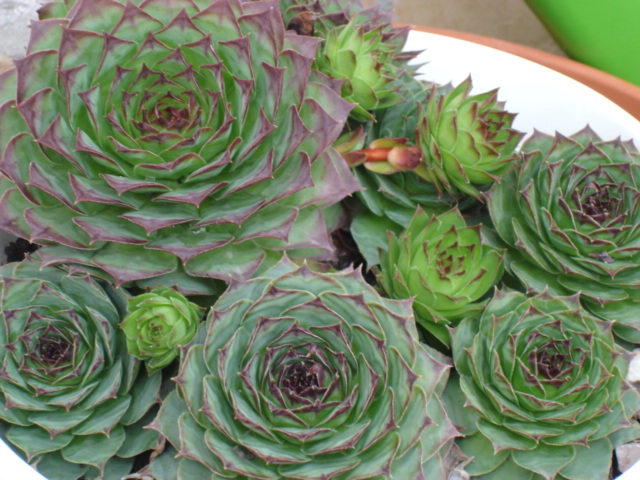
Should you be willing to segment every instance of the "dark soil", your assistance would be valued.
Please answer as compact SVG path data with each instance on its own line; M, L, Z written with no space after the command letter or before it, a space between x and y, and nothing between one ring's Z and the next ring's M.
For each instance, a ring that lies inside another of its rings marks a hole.
M332 233L332 240L336 250L335 259L331 264L335 269L340 270L353 266L355 268L361 267L365 281L371 285L376 286L377 282L374 272L369 269L352 236L348 229L340 229Z
M5 255L7 263L16 262L20 261L32 253L34 253L39 247L38 245L31 243L24 239L18 238L15 242L10 242L8 246L4 250Z

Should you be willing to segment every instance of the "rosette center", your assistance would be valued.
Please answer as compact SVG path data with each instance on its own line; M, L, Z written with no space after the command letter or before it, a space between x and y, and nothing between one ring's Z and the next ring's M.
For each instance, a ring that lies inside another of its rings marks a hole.
M577 201L581 208L582 213L586 215L581 218L582 223L588 222L591 223L594 221L601 225L606 224L609 220L617 218L621 213L621 209L622 205L615 185L609 184L600 184L594 181L588 181L581 192L580 197Z
M308 398L316 398L326 392L326 388L322 386L324 383L325 374L324 367L320 364L316 362L302 360L302 361L286 365L282 370L280 377L280 388L293 400L296 396Z
M464 273L464 259L456 252L455 254L450 248L439 253L436 264L436 267L439 275L442 280L446 280L451 276L459 275Z
M142 122L136 122L136 127L141 131L147 133L163 131L169 131L180 132L187 129L194 122L200 123L198 112L200 108L196 107L195 99L191 96L186 102L175 95L169 92L159 98L157 95L153 95L149 98L149 102L142 111Z
M558 341L554 340L550 340L532 352L528 361L533 364L538 375L543 377L548 380L550 384L557 386L569 380L569 376L574 366L569 353L571 346L569 340L564 340Z
M58 336L50 336L46 334L38 339L36 354L42 363L50 367L56 367L71 360L72 350L72 344L65 339Z

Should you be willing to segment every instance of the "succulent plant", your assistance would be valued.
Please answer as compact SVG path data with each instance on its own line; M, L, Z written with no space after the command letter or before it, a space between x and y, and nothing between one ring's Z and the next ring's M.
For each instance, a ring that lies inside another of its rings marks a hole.
M497 181L509 171L518 157L516 149L523 134L513 129L512 125L515 115L504 110L504 103L497 100L497 90L479 94L471 94L472 84L471 77L454 88L434 87L426 106L420 114L416 141L423 152L425 167L419 172L426 178L434 183L438 190L456 194L470 195L481 200L480 189Z
M178 472L186 478L288 479L355 479L410 478L446 479L442 461L457 432L444 413L438 396L448 375L447 360L418 341L409 301L385 300L366 284L358 271L321 274L312 272L306 265L297 267L285 258L259 278L232 284L214 305L206 330L202 329L181 359L180 373L175 379L178 388L165 399L154 425L180 453Z
M342 83L341 89L343 97L356 104L350 116L357 121L366 123L374 119L374 113L404 101L399 91L404 77L411 78L417 67L408 63L417 53L403 50L409 33L409 27L395 27L391 21L391 15L375 5L366 9L360 0L282 0L280 3L286 27L302 35L315 36L324 39L315 58L318 70Z
M547 291L532 297L513 291L497 291L479 319L464 319L455 330L452 343L454 363L460 379L450 381L445 392L445 403L455 423L462 427L463 437L458 444L464 452L475 459L466 469L474 477L488 480L505 478L559 480L601 480L609 477L613 448L620 444L640 437L638 422L631 419L640 408L640 395L625 382L627 363L624 353L614 342L610 324L591 316L581 307L578 296L554 297Z
M151 373L166 366L178 356L180 346L185 345L194 337L202 316L202 309L174 289L166 287L157 287L151 291L131 298L128 302L128 314L121 323L121 327L127 338L127 346L129 353L138 358L145 361L147 368Z
M356 104L350 115L358 121L365 122L373 119L371 111L387 108L404 100L397 92L398 86L394 81L402 72L394 62L394 56L400 49L394 43L385 43L385 34L382 27L373 29L368 25L362 25L353 20L345 25L334 28L327 33L316 57L316 65L319 71L333 78L344 80L342 84L342 97Z
M330 148L342 129L351 107L334 89L335 83L311 69L319 40L286 32L275 2L242 2L238 0L179 0L168 2L109 0L80 0L52 6L33 27L27 56L0 77L0 143L2 179L0 183L0 228L46 246L39 253L45 263L74 262L98 266L112 275L119 284L170 274L224 280L249 277L266 258L278 257L280 250L301 249L308 257L329 258L333 249L327 231L339 221L340 210L326 210L358 187L341 157ZM207 282L192 280L188 293L208 293ZM65 19L54 16L68 10Z
M432 213L442 213L456 206L463 209L473 203L466 199L457 199L446 193L439 192L435 186L416 172L416 168L423 165L422 155L413 141L417 127L420 104L427 101L432 85L405 74L401 80L400 92L405 99L402 103L375 112L376 122L369 125L367 130L347 132L335 146L352 167L354 175L363 188L355 193L355 200L349 200L352 212L351 231L369 266L379 264L379 251L388 249L387 230L397 234L408 226L418 207ZM356 141L351 137L359 135Z
M554 137L538 132L523 145L524 158L521 168L511 173L488 193L488 206L496 230L509 247L507 268L531 290L541 291L548 286L553 293L566 295L581 291L584 305L592 312L609 320L615 320L614 333L630 341L640 342L640 324L637 313L640 302L640 177L640 155L632 144L619 141L603 141L587 128L569 138L558 134Z
M503 272L503 252L482 242L481 225L468 226L459 211L455 209L439 215L431 215L418 208L409 226L398 236L389 233L389 252L382 252L379 277L380 284L390 298L414 298L413 307L417 321L443 345L450 345L449 326L455 325L464 318L477 317L487 301L483 299L500 279Z
M44 267L32 260L0 267L0 431L5 440L23 453L28 461L50 480L96 479L117 480L130 472L135 455L158 446L159 438L156 432L143 429L155 416L154 406L159 402L160 374L148 375L136 359L127 354L126 341L118 325L126 313L127 294L84 272L67 272L55 267Z

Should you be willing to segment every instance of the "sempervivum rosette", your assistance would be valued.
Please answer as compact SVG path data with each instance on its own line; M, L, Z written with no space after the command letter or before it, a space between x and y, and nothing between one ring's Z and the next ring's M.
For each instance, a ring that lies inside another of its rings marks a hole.
M640 326L637 313L640 301L640 156L631 142L602 141L588 128L569 138L559 135L552 137L538 132L523 145L524 156L522 168L513 172L488 194L488 206L497 232L510 247L507 266L530 290L542 291L547 285L554 293L567 294L581 291L584 304L594 313L616 322L614 329L615 333L633 342L640 342Z
M153 1L79 0L72 5L65 19L50 18L34 24L27 56L0 78L0 152L2 228L43 245L55 245L40 252L46 262L71 261L98 265L121 283L182 271L192 276L220 278L246 277L256 270L270 250L309 248L321 258L333 250L328 237L322 208L334 204L357 187L342 159L330 147L340 132L351 108L334 89L334 84L311 69L318 40L285 31L276 1L244 2L237 0L157 2Z
M390 234L388 252L381 253L381 261L379 279L387 295L393 298L415 298L413 305L417 321L443 344L450 345L449 325L456 325L462 318L476 317L487 301L482 300L501 278L503 271L503 252L484 243L481 233L481 225L468 226L457 208L439 215L431 215L418 208L414 217L406 229L398 236Z
M126 313L127 294L83 272L67 273L55 267L44 267L32 260L0 267L0 432L6 441L24 453L27 459L50 480L90 479L117 480L130 472L135 455L158 445L158 434L142 428L153 420L155 412L152 408L159 400L160 374L148 376L137 360L127 354L126 340L118 325Z
M370 111L383 109L403 101L402 97L397 92L399 85L393 83L402 72L394 62L394 57L399 50L398 44L386 43L383 28L371 29L369 25L361 25L351 20L348 24L330 30L325 37L316 61L317 69L331 77L342 80L342 98L357 104L351 113L351 117L362 122L375 119Z
M128 314L120 325L126 337L128 352L137 358L145 361L148 371L153 372L169 365L179 355L179 347L190 342L195 335L203 314L203 309L197 305L189 301L181 294L172 288L158 287L148 292L136 296L128 300Z
M316 56L316 69L333 78L343 80L341 90L344 98L357 104L351 112L351 118L361 122L373 120L372 112L383 109L403 101L402 96L397 92L401 85L397 79L415 68L407 66L407 62L416 55L410 52L402 52L409 31L408 27L395 28L391 23L391 16L375 7L364 9L361 0L282 0L281 5L285 22L289 28L303 35L317 36L324 40Z
M409 225L418 207L425 211L436 214L449 210L457 204L451 196L439 196L433 185L411 171L407 172L398 172L388 175L374 173L363 167L358 167L354 172L356 177L364 189L357 194L358 202L353 202L353 219L351 225L351 232L368 265L373 266L380 262L380 251L388 249L387 230L397 234Z
M609 477L613 448L620 444L640 437L640 429L633 417L640 408L640 396L625 380L628 361L614 341L610 323L593 318L580 305L578 296L554 297L547 292L528 298L522 293L498 291L479 319L464 320L455 331L453 337L453 357L459 380L450 382L445 395L449 412L465 436L458 444L474 461L466 469L472 476L488 480L516 479L601 480Z
M313 273L307 266L297 267L285 259L259 278L243 283L233 283L214 306L208 325L184 353L176 390L165 400L154 425L180 452L178 473L187 478L271 479L445 479L442 461L456 432L443 410L438 396L448 375L448 364L418 341L409 301L385 300L364 282L358 270L332 274Z
M457 194L462 193L482 200L480 190L498 180L508 172L517 158L516 148L523 134L512 128L515 115L504 110L504 103L497 100L497 90L473 95L471 77L463 82L452 89L433 88L429 101L420 116L420 121L416 135L416 141L423 153L425 166L421 173L436 185L439 190Z

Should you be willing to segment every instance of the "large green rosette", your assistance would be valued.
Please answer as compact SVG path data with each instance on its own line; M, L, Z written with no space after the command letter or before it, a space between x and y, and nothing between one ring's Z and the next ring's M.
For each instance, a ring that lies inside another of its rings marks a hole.
M319 40L286 31L276 1L243 2L239 0L180 0L170 1L80 0L54 3L43 12L43 20L34 23L26 57L16 61L16 67L0 75L0 228L44 246L39 255L47 264L72 262L96 266L108 272L119 285L164 276L166 286L178 285L185 293L211 293L215 279L248 278L264 263L274 262L285 249L313 259L330 259L334 250L328 234L342 220L338 202L358 187L343 159L330 147L342 130L352 105L342 99L337 84L311 68Z
M614 331L618 336L635 343L640 342L640 323L638 315L640 303L640 156L631 142L603 141L588 128L570 137L557 134L553 137L537 131L523 146L524 157L521 168L510 173L489 192L487 204L496 230L508 247L507 268L529 289L540 292L548 287L555 294L566 295L580 292L583 303L592 313L615 322Z
M69 273L54 267L42 267L36 262L26 261L0 267L0 431L4 440L16 449L49 480L118 480L130 472L136 455L159 445L158 433L143 428L152 421L159 398L161 374L148 375L139 361L127 353L126 338L117 326L126 314L127 294L84 272Z
M363 479L422 478L446 480L443 460L457 432L444 413L439 397L449 372L446 359L419 343L409 302L383 299L364 281L358 271L324 274L314 273L305 266L297 267L285 259L260 277L244 283L233 283L214 306L208 322L182 357L180 372L175 379L177 390L166 398L154 425L179 452L178 478L223 479Z
M459 445L466 454L475 460L466 468L473 478L488 480L516 479L524 480L601 480L609 477L613 449L620 444L640 438L640 429L634 417L640 408L640 394L625 381L628 359L621 348L616 345L611 330L611 323L597 319L581 308L578 296L554 297L547 291L532 297L513 291L498 291L485 309L481 318L464 320L455 330L452 343L454 363L458 374L447 386L445 402L454 422L462 427Z

